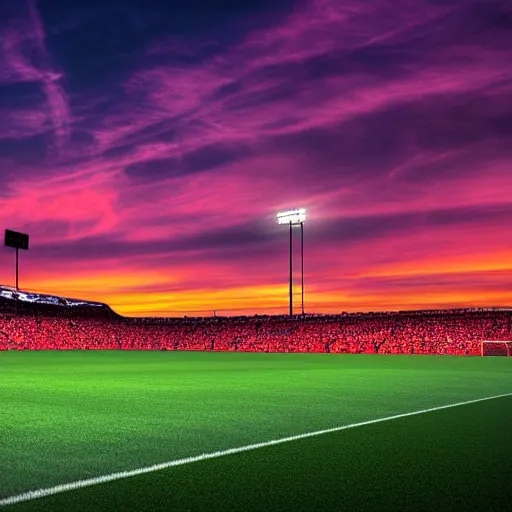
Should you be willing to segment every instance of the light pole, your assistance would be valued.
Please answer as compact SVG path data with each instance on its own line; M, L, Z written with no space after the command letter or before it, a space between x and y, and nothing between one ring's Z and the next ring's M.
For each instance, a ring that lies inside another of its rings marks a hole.
M293 253L293 225L291 221L289 224L289 315L292 316L293 314L293 257L292 259Z
M301 229L301 283L302 315L304 315L304 269L303 246L303 240L304 224L306 217L306 210L302 208L300 209L290 210L278 213L277 216L277 223L283 225L289 224L289 315L293 316L293 226L300 225Z
M304 316L304 223L303 220L300 224L301 230L301 302L302 316Z

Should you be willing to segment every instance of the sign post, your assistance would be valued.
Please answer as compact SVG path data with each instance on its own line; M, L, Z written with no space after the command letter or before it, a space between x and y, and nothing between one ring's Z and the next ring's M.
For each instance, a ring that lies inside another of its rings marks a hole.
M19 249L25 250L29 250L29 235L21 233L6 229L5 232L5 246L13 248L16 250L16 292L20 291L19 290ZM18 293L16 293L16 303L15 301L16 312L17 314L18 306Z

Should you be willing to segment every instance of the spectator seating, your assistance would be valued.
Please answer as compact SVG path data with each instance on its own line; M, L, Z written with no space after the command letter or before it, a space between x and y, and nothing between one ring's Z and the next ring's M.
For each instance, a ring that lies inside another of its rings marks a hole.
M115 319L86 318L0 315L0 350L179 350L267 352L319 352L342 353L419 354L480 355L480 340L512 339L511 324L512 312L499 310L462 310L446 312L423 312L317 315L303 317L265 316L226 318L220 317L173 319L154 318L146 319L121 318Z

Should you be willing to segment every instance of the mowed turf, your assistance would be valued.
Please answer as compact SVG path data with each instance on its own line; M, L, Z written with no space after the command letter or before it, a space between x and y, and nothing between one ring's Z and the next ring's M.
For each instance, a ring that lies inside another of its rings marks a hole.
M0 499L27 491L195 455L438 406L512 392L511 359L413 356L362 356L316 354L243 354L167 352L27 352L0 354ZM9 506L9 510L483 510L506 510L512 499L512 396L357 428L218 458Z

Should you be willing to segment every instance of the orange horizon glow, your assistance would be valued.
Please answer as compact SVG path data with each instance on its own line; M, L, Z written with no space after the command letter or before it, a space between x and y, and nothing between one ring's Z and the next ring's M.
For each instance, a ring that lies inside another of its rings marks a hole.
M347 291L332 291L332 285L327 286L328 291L322 291L322 286L312 284L306 277L305 309L307 313L333 313L433 309L463 307L512 307L512 288L502 290L491 284L511 278L512 268L498 258L498 265L488 261L470 266L462 264L459 271L456 265L440 268L431 265L424 269L405 267L403 273L393 267L386 271L347 278L344 282ZM31 278L30 286L21 286L25 290L105 303L122 316L211 316L215 310L217 315L260 314L286 314L288 310L288 283L284 274L282 283L266 286L244 286L228 287L216 290L209 288L190 290L182 288L175 292L164 290L180 284L178 279L158 280L158 274L96 275L92 273L77 279L67 276L53 282L44 276ZM397 288L391 295L388 290L390 278L406 284L410 277L422 278L414 293ZM300 275L296 273L294 285L294 312L299 313L301 308ZM431 282L438 278L444 280L440 285ZM471 288L471 281L478 284ZM368 287L367 280L373 281Z

